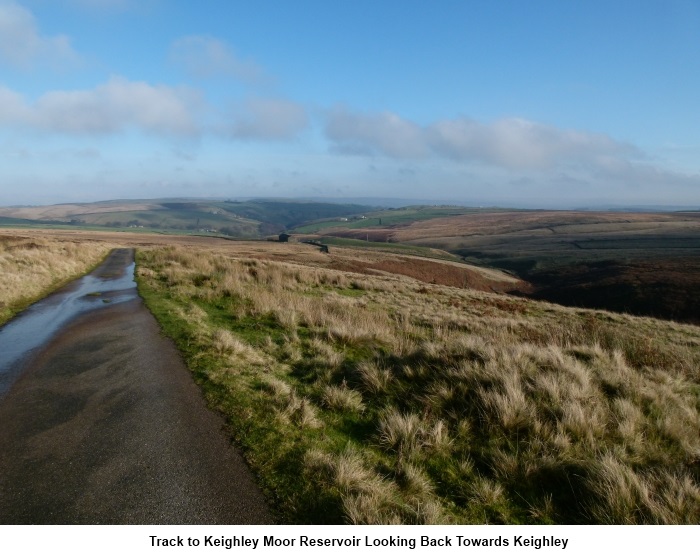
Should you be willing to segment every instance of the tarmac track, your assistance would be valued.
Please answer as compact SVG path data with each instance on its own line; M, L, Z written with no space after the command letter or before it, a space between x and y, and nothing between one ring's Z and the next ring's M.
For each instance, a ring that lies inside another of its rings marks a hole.
M245 462L223 433L224 420L207 409L201 394L174 345L160 334L158 324L137 296L131 300L89 311L63 327L45 346L25 361L19 378L0 401L0 524L273 524L271 513ZM116 251L96 273L108 277L122 271L133 259L133 251Z

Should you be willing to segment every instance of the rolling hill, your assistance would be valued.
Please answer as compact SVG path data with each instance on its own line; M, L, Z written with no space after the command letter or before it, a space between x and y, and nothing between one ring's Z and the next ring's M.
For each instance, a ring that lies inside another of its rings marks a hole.
M309 221L347 216L369 211L371 207L354 204L336 204L305 201L283 200L259 200L239 201L183 199L161 199L157 200L118 200L90 203L62 204L58 205L0 208L0 225L68 225L76 227L100 227L116 229L138 229L169 232L215 233L238 238L254 238L276 233Z
M570 306L596 308L696 323L700 322L700 212L616 212L485 209L451 206L412 206L382 209L354 203L339 204L285 199L245 200L162 199L119 201L0 209L0 225L23 227L43 226L53 229L64 227L75 229L113 229L145 232L217 235L240 239L260 239L286 230L296 234L298 239L404 255L451 260L485 268L496 268L517 277L518 284L509 292ZM455 276L460 272L442 270L433 274L434 283L453 285L474 281ZM399 263L405 275L430 272L415 269L424 262ZM509 291L502 284L493 290Z
M533 297L566 305L595 308L700 323L700 212L645 213L613 212L465 209L433 207L410 207L367 214L364 220L337 223L316 228L313 235L324 240L359 241L375 245L398 245L435 248L449 252L472 264L498 268L512 273L532 285L527 294ZM307 225L300 230L311 231L314 225Z

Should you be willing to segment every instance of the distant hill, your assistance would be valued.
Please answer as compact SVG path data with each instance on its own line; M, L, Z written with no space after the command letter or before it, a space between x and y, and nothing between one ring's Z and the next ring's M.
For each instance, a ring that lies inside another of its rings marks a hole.
M180 232L213 233L236 237L253 238L275 233L312 221L332 218L347 217L375 208L357 204L338 204L308 201L278 200L254 200L238 201L186 199L160 199L156 200L117 200L100 202L0 208L0 225L67 225L79 227L100 227L116 229L124 228Z
M227 201L216 205L235 215L260 221L272 225L280 226L278 230L289 229L311 221L349 216L360 214L376 209L376 207L364 205L347 203L339 204L310 201L278 200L270 200L263 199L248 201Z
M509 271L531 285L527 295L565 305L606 309L620 312L700 323L700 213L691 211L679 212L638 212L477 209L460 207L414 206L368 213L361 219L344 222L317 222L303 226L297 230L314 234L325 241L363 241L367 244L383 245L387 244L442 249L460 257L466 262Z

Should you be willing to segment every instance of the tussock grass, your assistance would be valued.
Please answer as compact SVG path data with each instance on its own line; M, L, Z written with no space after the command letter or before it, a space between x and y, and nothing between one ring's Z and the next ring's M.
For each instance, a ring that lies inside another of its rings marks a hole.
M401 413L392 408L385 414L380 417L378 425L379 443L385 448L396 452L400 460L404 458L411 458L417 455L424 444L424 439L426 431L419 415L410 413L406 414Z
M361 381L361 387L369 393L375 395L383 393L387 391L393 379L392 373L389 369L385 368L373 361L362 361L356 367L356 372Z
M700 329L692 326L505 298L495 294L417 283L405 277L360 275L319 267L314 259L297 263L239 255L234 250L194 251L163 247L139 253L140 290L168 333L176 339L212 404L224 412L264 486L274 495L286 522L409 523L690 523L700 521Z
M3 282L0 288L0 324L4 323L20 310L46 294L73 279L85 274L105 257L114 245L97 242L63 240L3 233L0 237L0 273Z
M432 485L427 477L416 467L408 465L402 467L396 481L387 480L369 468L361 453L356 448L346 447L342 452L335 456L316 450L309 451L305 458L305 465L308 477L318 480L330 490L340 495L345 522L352 524L437 524L446 523L446 518L440 505L432 494Z
M363 412L364 406L361 393L356 390L350 389L345 383L340 386L328 385L324 388L322 397L324 406L334 410L344 410L354 412Z

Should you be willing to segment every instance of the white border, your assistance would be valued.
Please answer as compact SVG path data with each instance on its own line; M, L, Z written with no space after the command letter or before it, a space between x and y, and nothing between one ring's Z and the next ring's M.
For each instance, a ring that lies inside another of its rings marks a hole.
M125 555L171 553L225 554L229 553L264 554L317 553L405 553L494 553L547 554L563 552L567 554L616 553L650 554L694 552L698 547L700 526L330 526L286 526L0 526L0 535L3 554L22 554ZM300 545L301 536L317 539L357 539L358 547L313 547ZM459 536L468 539L507 539L509 545L485 547L469 545L458 546ZM553 538L561 540L559 545L539 547L514 544L517 536L529 539ZM182 546L154 546L151 536L181 540ZM451 546L421 546L421 536L436 540L450 539ZM272 536L294 546L264 547L264 536ZM392 539L403 546L372 546L373 543L390 543ZM221 545L205 545L207 536L220 541ZM187 545L190 538L199 539L200 546ZM236 537L240 545L225 546ZM252 547L257 539L257 548ZM410 547L413 540L416 548ZM564 538L568 543L563 547Z

